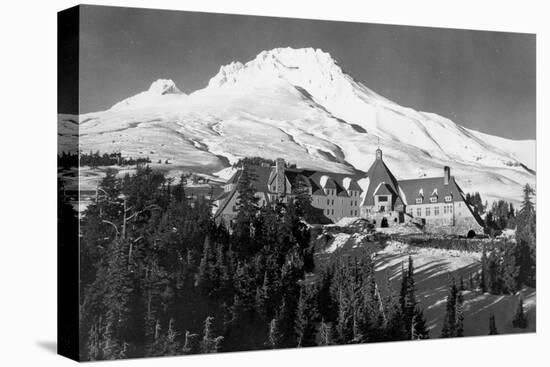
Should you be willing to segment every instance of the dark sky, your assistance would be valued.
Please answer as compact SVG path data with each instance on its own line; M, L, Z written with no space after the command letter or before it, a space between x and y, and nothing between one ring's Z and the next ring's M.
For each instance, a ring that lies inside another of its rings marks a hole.
M228 15L205 13L83 6L81 17L81 34L80 105L82 113L107 109L115 103L148 88L151 82L160 78L173 79L178 87L186 93L205 87L221 66L232 61L248 62L263 50L286 46L319 48L329 53L347 73L378 93L402 105L423 111L435 112L467 127L493 134L517 139L535 138L536 48L535 35L343 22Z

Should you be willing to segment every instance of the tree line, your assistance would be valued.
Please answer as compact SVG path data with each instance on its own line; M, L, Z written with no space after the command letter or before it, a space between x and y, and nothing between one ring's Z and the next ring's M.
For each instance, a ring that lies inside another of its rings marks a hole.
M302 219L309 200L307 196L298 194L295 200L270 206L259 206L251 184L255 174L245 168L239 184L238 214L229 228L213 219L211 201L203 199L188 200L182 178L178 183L147 167L139 166L135 174L117 178L115 170L109 169L100 185L101 193L85 212L81 223L80 282L81 297L80 348L83 359L90 360L294 347L429 338L429 333L415 294L414 269L411 258L407 267L403 267L401 288L381 294L375 278L373 262L368 254L334 262L317 269L318 277L312 280L305 277L316 268L309 229Z
M68 152L62 152L58 157L58 167L68 168L72 167L85 166L95 167L104 166L112 166L116 165L121 166L133 166L135 165L151 163L150 157L141 158L125 157L119 152L101 154L99 151L93 152L87 153L79 152L79 154L75 154Z
M281 201L272 206L259 206L252 183L255 178L254 171L245 164L238 185L237 215L231 223L218 222L212 215L212 201L202 198L188 199L185 190L185 177L170 179L146 166L139 165L135 174L117 178L115 169L107 169L95 202L88 206L81 220L80 283L80 349L82 359L93 360L297 347L397 340L425 339L431 337L417 298L412 257L401 268L400 289L394 289L388 278L385 292L381 292L375 277L374 265L368 253L339 259L322 266L316 264L310 230L303 219L310 205L309 196L299 190L289 202ZM459 336L463 333L460 293L451 288L442 336ZM520 211L521 223L534 223L534 211L527 202ZM517 240L534 241L534 233L521 226ZM316 276L305 276L315 271Z
M502 200L494 201L490 207L486 200L484 204L478 191L473 193L467 193L465 197L466 202L473 208L474 212L480 215L485 214L484 223L486 233L494 236L500 234L505 228L514 228L517 224L516 219L517 211L513 204L513 203Z
M527 184L523 190L523 198L521 207L515 219L516 229L515 241L506 241L500 246L493 246L489 253L483 248L481 262L481 275L480 286L483 291L487 291L493 294L514 294L524 286L536 288L536 211L533 201L534 189Z

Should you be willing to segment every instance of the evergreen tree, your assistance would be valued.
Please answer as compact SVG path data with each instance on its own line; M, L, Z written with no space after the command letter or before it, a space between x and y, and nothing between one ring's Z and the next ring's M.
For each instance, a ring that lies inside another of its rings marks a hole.
M273 318L269 324L269 328L268 339L266 343L267 346L272 349L276 349L280 347L281 345L281 334L279 330L277 318L277 316Z
M401 294L400 299L405 329L407 332L407 339L416 339L420 338L425 339L428 335L422 311L418 307L415 293L414 268L412 257L409 255L407 272L405 273L402 266L402 277Z
M429 339L429 331L422 310L416 307L413 317L411 327L411 340L425 339Z
M500 294L503 288L501 272L501 257L498 250L494 249L489 255L487 269L487 280L488 290L493 294Z
M457 302L458 290L455 283L454 278L453 278L448 288L448 293L446 303L446 312L443 326L441 336L442 338L446 338L453 337L457 336Z
M499 334L496 327L496 323L494 314L491 314L489 318L489 334L487 335L497 335Z
M328 266L322 269L317 293L317 307L322 318L329 322L334 322L336 319L335 315L337 314L337 305L332 297L331 288L333 282L334 274L333 276L334 271L333 267Z
M320 346L324 346L333 345L334 343L334 337L332 327L323 319L320 324L319 329L319 344Z
M463 292L459 290L457 294L456 303L456 324L455 328L456 332L455 336L458 337L463 337L464 335L464 324L463 326L464 320L464 301L462 293Z
M223 340L223 336L215 336L213 330L213 325L214 318L209 316L205 319L204 323L203 336L200 346L201 353L215 353L219 351Z
M407 332L404 320L400 298L394 290L391 283L391 281L388 276L386 281L387 285L387 296L384 303L385 317L386 320L385 325L385 340L392 341L403 340L407 340Z
M527 285L532 287L536 287L536 273L535 269L536 263L536 215L535 206L532 200L535 193L534 189L529 184L525 184L523 191L523 197L522 204L516 219L517 228L516 233L516 239L517 243L516 252L516 261L519 268L518 283Z
M513 294L517 291L518 287L518 282L519 268L516 264L516 255L514 246L509 243L505 243L506 247L504 251L502 263L502 275L503 291L509 294Z
M183 354L193 354L200 353L200 348L199 335L197 334L192 334L188 331L186 331L184 340L184 344L182 350Z
M517 309L515 315L513 319L512 324L514 328L519 328L526 329L528 325L528 321L524 311L523 300L521 296L519 298Z
M297 347L304 347L315 345L315 340L316 330L314 322L317 317L317 313L316 309L315 300L310 291L303 285L300 290L300 294L297 308L295 324L295 330L297 337Z
M238 194L237 203L238 212L234 222L235 242L235 248L240 258L248 258L254 251L254 223L259 209L258 204L258 199L255 195L256 191L253 185L253 181L255 181L256 177L251 168L244 164L241 171L237 186L237 190Z

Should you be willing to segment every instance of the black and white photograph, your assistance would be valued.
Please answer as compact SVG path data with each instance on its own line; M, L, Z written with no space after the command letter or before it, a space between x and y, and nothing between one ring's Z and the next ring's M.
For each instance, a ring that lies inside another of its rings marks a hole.
M77 278L70 281L78 306L66 305L59 311L76 322L60 325L59 347L78 360L87 361L401 341L413 341L536 332L536 218L537 214L536 115L536 38L535 34L117 7L82 5L59 13L58 208L60 252L75 240Z

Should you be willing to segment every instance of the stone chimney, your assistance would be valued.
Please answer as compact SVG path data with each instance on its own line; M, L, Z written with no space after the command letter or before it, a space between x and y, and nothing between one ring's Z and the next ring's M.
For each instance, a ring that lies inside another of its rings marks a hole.
M444 169L444 185L448 185L450 180L451 175L450 172L450 168L449 166L445 166Z
M285 194L285 160L282 158L277 158L276 161L276 190L277 194L281 196Z

